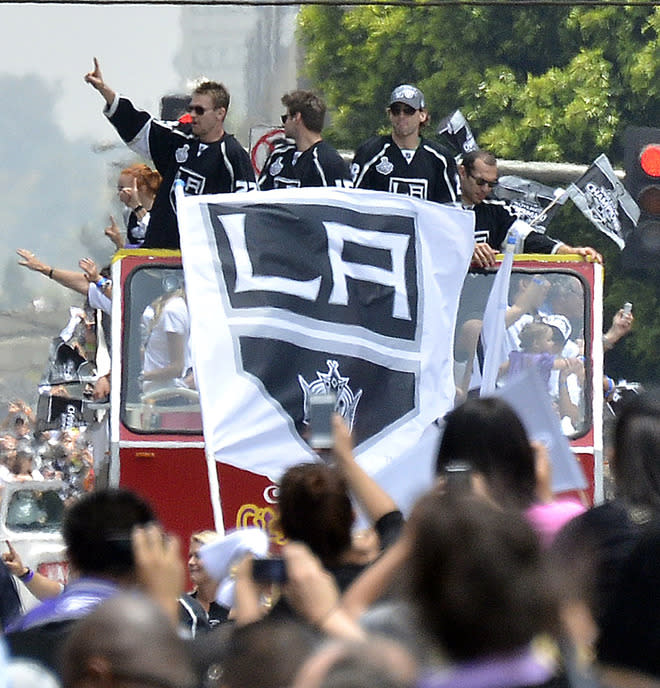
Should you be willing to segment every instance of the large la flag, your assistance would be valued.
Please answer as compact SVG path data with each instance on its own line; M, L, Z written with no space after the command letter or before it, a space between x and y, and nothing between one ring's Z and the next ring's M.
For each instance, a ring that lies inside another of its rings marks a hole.
M217 460L276 479L287 466L314 457L304 440L310 397L331 390L337 394L337 408L352 427L357 455L365 469L374 472L417 442L427 426L453 406L454 391L452 363L453 334L460 292L473 251L473 213L399 195L358 190L310 189L179 197L177 205L196 379L201 399L206 446Z

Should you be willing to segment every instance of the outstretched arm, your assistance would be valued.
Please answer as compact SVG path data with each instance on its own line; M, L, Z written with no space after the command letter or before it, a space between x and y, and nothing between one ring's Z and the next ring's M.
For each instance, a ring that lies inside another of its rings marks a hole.
M17 253L20 257L19 264L31 270L47 276L62 285L86 296L88 289L88 281L83 273L60 269L51 267L44 263L35 256L35 254L25 249L17 249Z
M105 100L108 106L112 105L116 97L115 91L108 86L104 81L99 64L98 60L95 56L93 59L94 65L94 69L86 74L83 79L101 94Z
M59 583L48 578L24 565L19 555L7 539L6 544L9 551L2 554L2 558L6 565L8 570L21 581L34 596L40 601L57 596L62 592L63 586Z

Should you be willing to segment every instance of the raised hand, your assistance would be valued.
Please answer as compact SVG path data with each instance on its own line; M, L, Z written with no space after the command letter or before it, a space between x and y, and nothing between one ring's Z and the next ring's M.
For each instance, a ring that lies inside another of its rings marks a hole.
M95 88L96 90L101 91L105 85L98 60L96 57L93 58L94 68L92 71L85 73L84 80Z
M95 56L93 59L94 65L94 69L84 75L84 80L99 92L104 98L109 106L114 102L115 97L115 93L105 82L103 78L98 60Z
M96 283L99 279L100 275L98 268L95 262L92 258L87 257L80 260L79 262L79 266L85 275L85 278L90 282Z
M111 214L110 216L110 225L105 228L104 233L107 237L111 240L118 250L124 248L124 243L121 231L114 218Z
M6 565L8 570L14 575L18 577L26 573L26 568L23 563L20 556L13 547L10 541L6 540L6 544L9 551L2 553L2 559Z
M119 198L126 206L132 210L134 210L141 205L139 195L137 183L137 177L132 177L133 181L132 185L121 188L119 192Z
M18 261L19 265L26 267L31 270L45 274L47 273L49 268L40 260L36 257L34 253L26 249L17 249L16 252L20 257L22 259Z

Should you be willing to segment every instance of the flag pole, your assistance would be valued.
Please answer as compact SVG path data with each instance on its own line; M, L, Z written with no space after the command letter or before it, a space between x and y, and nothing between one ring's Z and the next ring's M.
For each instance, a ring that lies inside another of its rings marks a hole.
M533 218L528 222L529 226L533 226L539 221L546 215L548 211L556 205L566 196L567 193L564 189L560 194L556 194L551 202L539 213Z

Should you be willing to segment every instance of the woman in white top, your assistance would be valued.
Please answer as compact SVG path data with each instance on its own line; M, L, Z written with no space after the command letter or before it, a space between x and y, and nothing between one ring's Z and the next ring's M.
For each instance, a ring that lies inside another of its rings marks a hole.
M188 387L182 379L189 365L187 353L190 330L190 321L183 289L177 289L158 298L145 311L145 315L149 314L145 327L143 370L143 393L150 393L159 389L175 387Z

